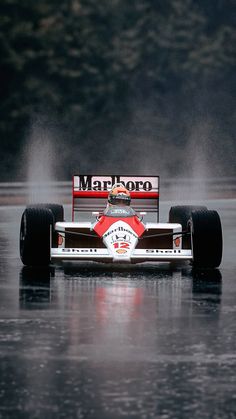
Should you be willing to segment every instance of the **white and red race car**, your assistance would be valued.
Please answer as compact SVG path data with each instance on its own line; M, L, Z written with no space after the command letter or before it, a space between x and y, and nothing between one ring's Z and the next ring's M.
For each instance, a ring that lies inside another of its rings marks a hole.
M117 263L129 263L175 261L189 261L195 268L215 268L220 265L222 257L222 232L220 218L217 212L202 206L174 206L170 208L168 222L159 222L159 176L107 176L75 175L73 179L72 208L72 221L64 221L64 210L62 205L54 204L37 204L26 208L22 216L20 231L20 256L24 265L33 266L46 266L58 261L93 261ZM124 185L131 194L131 207L121 206L113 206L104 212L109 191L116 182Z

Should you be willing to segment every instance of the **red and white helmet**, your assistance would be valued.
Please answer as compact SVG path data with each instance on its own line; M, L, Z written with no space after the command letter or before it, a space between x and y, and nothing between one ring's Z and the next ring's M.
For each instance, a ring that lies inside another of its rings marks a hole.
M108 199L108 203L111 205L125 206L129 206L131 202L131 199L129 191L120 183L118 183L113 185L111 191L109 192Z

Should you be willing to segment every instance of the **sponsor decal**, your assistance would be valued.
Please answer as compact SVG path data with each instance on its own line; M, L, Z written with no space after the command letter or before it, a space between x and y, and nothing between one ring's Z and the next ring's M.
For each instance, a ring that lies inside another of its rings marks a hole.
M121 241L130 242L130 236L128 234L120 235L116 234L112 237L112 241Z
M180 238L178 237L177 236L174 240L175 246L178 247L180 246Z
M127 251L126 249L118 249L117 248L116 253L120 254L124 254L128 252Z
M113 246L114 249L116 249L116 253L121 254L127 253L127 250L125 249L130 249L131 240L130 239L130 235L129 235L125 233L121 234L122 233L117 233L111 237L111 242Z
M138 236L133 232L129 229L123 228L125 227L119 226L121 227L118 227L109 231L102 236L105 238L111 235L111 234L115 234L119 237L120 234L120 237L125 237L123 236L125 235L121 236L120 233L120 232L124 232L129 234L130 235L131 235L136 238L138 238ZM130 241L130 236L129 239ZM123 238L122 239L123 241Z
M139 177L113 176L107 176L107 177L87 175L79 175L74 177L74 186L76 190L81 191L106 191L110 190L112 186L116 183L120 183L124 185L129 191L136 191L149 192L158 189L158 177Z
M74 248L63 248L60 250L64 253L96 253L97 251L97 249L93 249L91 248L87 249L87 248L82 249Z
M113 214L118 216L121 215L127 215L127 210L120 208L114 208L113 210Z
M59 234L58 237L58 244L60 247L63 243L64 237L63 236Z

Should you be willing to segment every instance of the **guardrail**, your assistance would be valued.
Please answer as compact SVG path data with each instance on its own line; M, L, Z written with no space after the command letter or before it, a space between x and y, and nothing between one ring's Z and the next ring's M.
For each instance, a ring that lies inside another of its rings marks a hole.
M232 198L236 197L236 177L222 177L220 178L210 178L206 179L196 178L161 178L160 185L160 194L162 199L172 199L176 198L187 199L200 198L204 199L221 198ZM8 205L25 204L31 202L53 202L70 203L71 199L72 181L56 181L54 182L8 182L0 183L0 205Z

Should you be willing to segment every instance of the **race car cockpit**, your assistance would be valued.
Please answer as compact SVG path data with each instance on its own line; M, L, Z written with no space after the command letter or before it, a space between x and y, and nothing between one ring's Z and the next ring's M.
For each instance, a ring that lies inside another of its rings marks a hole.
M104 216L105 215L109 217L116 217L123 218L132 217L137 214L136 213L133 208L132 208L128 206L122 206L116 205L118 206L107 206L107 207L104 212Z
M131 199L129 191L126 189L122 183L117 183L112 186L112 187L111 191L109 193L107 206L103 214L109 217L119 217L123 218L130 217L136 215L135 211L130 207Z

